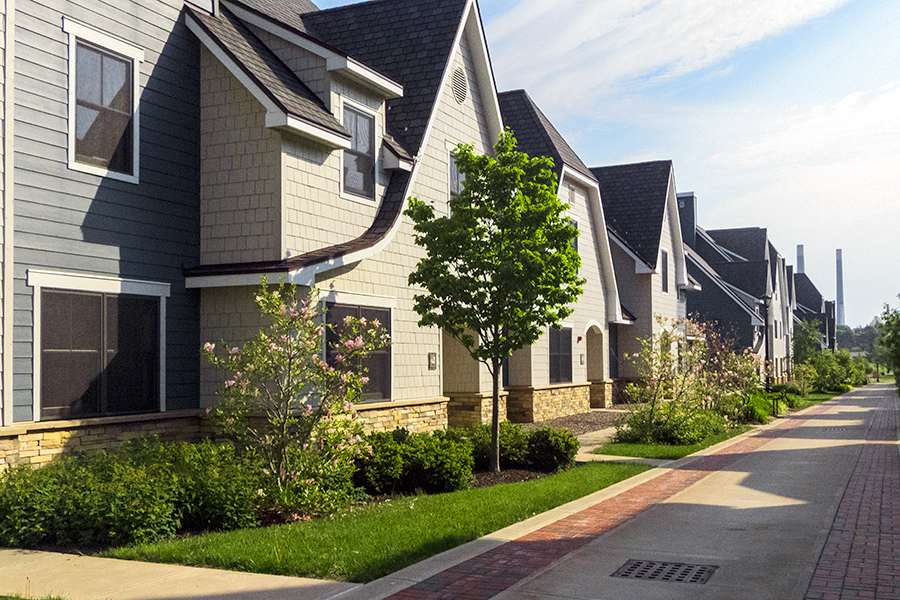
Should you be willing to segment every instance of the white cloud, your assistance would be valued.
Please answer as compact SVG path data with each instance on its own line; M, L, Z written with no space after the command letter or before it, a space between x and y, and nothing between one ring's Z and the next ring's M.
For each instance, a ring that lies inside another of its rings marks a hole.
M513 9L491 21L486 26L496 73L502 89L523 87L533 92L538 98L563 110L576 112L598 98L634 90L635 80L644 78L646 86L721 63L741 48L828 13L849 0L810 0L803 2L785 2L781 0L610 0L586 2L582 0L523 0Z

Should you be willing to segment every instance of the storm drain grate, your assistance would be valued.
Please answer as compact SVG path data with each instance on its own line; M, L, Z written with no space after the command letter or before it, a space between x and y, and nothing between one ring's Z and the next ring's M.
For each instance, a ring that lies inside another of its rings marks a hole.
M641 560L629 560L611 576L618 577L659 581L705 584L718 567L709 565L697 565L678 563Z

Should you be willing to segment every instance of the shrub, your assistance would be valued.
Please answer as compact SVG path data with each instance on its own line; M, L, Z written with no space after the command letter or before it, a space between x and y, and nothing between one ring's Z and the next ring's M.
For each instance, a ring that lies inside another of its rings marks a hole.
M466 489L471 485L473 467L472 444L468 437L457 432L410 433L404 429L398 429L391 433L372 433L367 438L372 447L372 452L357 459L358 472L355 480L371 493L414 492L419 490L431 493L438 493Z
M399 487L403 473L403 458L401 454L401 445L392 433L386 432L375 432L368 435L367 439L371 447L371 453L356 459L357 469L355 480L357 484L373 494L387 494L395 492Z
M816 370L812 365L803 363L796 365L793 372L794 378L794 382L800 396L806 397L818 378L818 374Z
M741 422L748 423L754 422L763 423L768 422L771 413L772 403L771 398L764 391L760 391L746 399L745 403L741 406L740 417Z
M528 441L528 436L519 424L508 421L502 421L499 425L500 465L501 469L520 468L527 465ZM475 470L480 471L488 470L491 444L491 426L487 424L481 424L472 429L470 434L472 439Z
M685 445L697 443L708 437L725 432L731 427L733 421L729 422L729 416L713 410L695 410L682 404L666 403L657 409L658 414L651 428L650 426L646 406L634 412L626 422L617 426L614 441L621 443L650 443L674 445ZM737 412L738 418L743 413L739 408Z
M567 429L556 429L546 426L531 432L528 438L528 461L531 466L536 469L549 472L572 466L580 445L576 438Z
M108 546L149 542L173 535L180 525L176 503L177 489L175 476L156 466L137 464L120 455L99 453L70 455L41 469L33 470L27 466L9 470L0 479L0 544L21 547L32 547L43 544L59 545Z
M151 468L164 469L175 476L177 484L175 506L180 518L182 528L188 530L227 530L258 525L258 496L260 468L258 462L251 456L238 457L231 443L215 443L208 440L195 444L180 442L162 444L155 438L145 438L128 442L120 451L124 459Z

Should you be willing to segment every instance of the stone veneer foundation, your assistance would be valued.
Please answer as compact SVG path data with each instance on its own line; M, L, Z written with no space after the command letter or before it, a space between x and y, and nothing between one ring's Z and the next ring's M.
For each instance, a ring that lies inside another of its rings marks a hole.
M391 431L398 427L405 428L411 432L424 432L445 429L448 422L448 398L438 398L431 400L402 401L360 404L355 406L359 418L367 432L376 431Z
M24 423L0 429L0 471L21 464L44 465L61 453L72 450L93 450L118 448L127 440L149 435L157 435L162 441L180 441L195 442L211 434L197 410L84 419ZM399 426L413 432L423 432L446 429L448 421L448 397L430 400L400 401L357 405L356 410L366 431L391 431Z
M591 382L590 387L590 408L610 408L613 403L613 379L596 382Z
M82 450L112 449L120 446L127 440L154 434L164 441L198 441L204 434L199 410L189 410L161 413L68 420L23 423L0 429L0 471L21 464L42 465L50 461L57 455L74 449Z
M507 418L511 421L521 423L538 422L560 417L589 412L591 407L591 383L580 383L578 384L561 384L542 387L513 387L507 388Z
M452 394L448 407L448 427L463 428L473 427L480 424L492 422L493 392L457 396ZM501 390L499 401L499 421L507 420L507 400L508 392Z

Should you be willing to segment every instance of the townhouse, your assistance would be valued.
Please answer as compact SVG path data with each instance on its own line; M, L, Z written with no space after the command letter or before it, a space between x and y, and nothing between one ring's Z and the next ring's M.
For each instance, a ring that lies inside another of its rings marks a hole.
M419 328L407 276L423 253L413 242L412 226L402 215L409 196L429 201L441 212L461 183L452 152L460 142L489 153L504 123L476 0L381 0L320 11L308 0L288 4L264 0L142 0L130 3L51 0L43 3L19 2L6 18L3 70L2 373L0 467L20 462L43 463L65 449L110 446L146 432L192 440L202 434L201 409L211 403L221 375L199 360L201 343L223 339L238 345L261 326L253 296L261 275L319 289L329 320L348 314L378 318L389 327L392 346L368 359L370 381L358 413L370 429L432 429L484 421L490 413L490 377L439 330ZM571 202L587 286L571 320L510 360L508 371L513 419L544 419L553 404L574 411L608 399L610 323L622 320L598 187L592 175L531 103L532 114L519 127L557 136L539 152L556 158L561 197Z
M610 326L610 377L626 382L636 380L639 376L634 356L641 352L641 340L659 332L661 327L657 317L673 321L686 316L688 292L699 289L698 284L688 279L677 201L673 163L668 160L592 168L592 173L598 181L601 199L609 235L616 280L622 305L623 319Z

